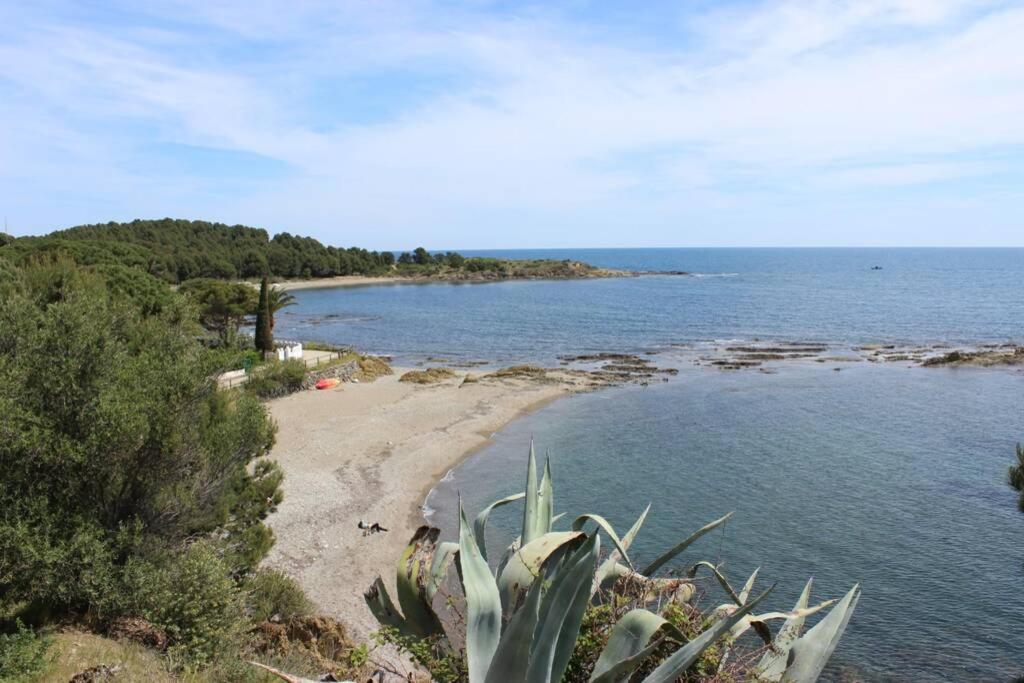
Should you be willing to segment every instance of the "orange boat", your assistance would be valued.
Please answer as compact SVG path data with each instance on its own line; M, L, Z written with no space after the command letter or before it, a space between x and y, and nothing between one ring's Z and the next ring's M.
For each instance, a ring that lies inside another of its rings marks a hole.
M340 380L333 378L327 378L318 380L315 384L315 388L318 390L323 390L327 389L332 388L340 384Z

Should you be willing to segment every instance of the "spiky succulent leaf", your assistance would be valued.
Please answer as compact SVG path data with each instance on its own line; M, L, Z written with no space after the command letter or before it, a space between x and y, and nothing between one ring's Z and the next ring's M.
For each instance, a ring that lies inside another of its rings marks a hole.
M431 601L446 579L450 567L458 554L460 544L452 542L441 542L435 550L426 587L427 597Z
M535 631L537 625L543 585L543 581L536 581L531 588L522 607L514 613L505 629L494 656L485 683L503 683L507 681L525 681L528 669Z
M549 531L550 527L550 519L546 520L542 519L541 498L541 491L538 484L536 461L534 447L531 441L527 473L527 482L525 496L524 514L521 538L524 546Z
M641 651L630 657L620 660L599 675L589 679L589 683L620 683L627 680L663 643L665 639L657 639Z
M732 601L737 605L743 604L739 596L731 586L725 576L720 572L716 566L706 561L699 561L694 564L690 571L690 577L692 578L696 576L698 570L702 567L709 569L712 573L723 589L729 596Z
M651 642L659 632L667 631L682 644L686 638L669 622L659 615L644 609L634 609L626 614L616 622L594 668L590 679L591 683L599 681L617 681L625 678L645 660L637 656L651 648ZM655 640L655 645L661 640Z
M526 681L530 683L555 683L560 681L573 651L586 608L589 603L591 582L595 570L600 547L599 535L595 533L580 547L563 558L554 574L553 580L542 601Z
M738 609L732 614L718 621L663 661L655 670L644 679L643 683L672 683L690 667L706 649L731 629L733 625L741 619L766 597L773 590L774 586L756 598Z
M824 618L802 637L792 644L787 667L781 681L785 683L812 683L817 680L837 645L851 617L859 599L860 589L859 585L855 585Z
M604 531L612 542L616 551L627 564L632 568L632 564L627 555L626 549L618 535L609 522L603 516L586 513L577 517L573 522L571 528L575 531L581 531L589 520L596 523L600 529Z
M699 529L675 546L664 553L643 569L640 573L647 576L651 576L655 572L682 552L693 543L704 535L728 521L731 517L733 513L731 512Z
M775 638L774 642L766 625L768 621L779 620L805 619L839 602L833 599L821 602L814 606L783 612L777 611L758 614L749 614L732 628L730 634L732 638L737 638L750 628L754 628L764 640L766 644L772 644L779 639Z
M754 571L745 583L738 596L738 601L741 605L746 603L761 568L754 569Z
M433 557L440 529L424 525L419 527L397 563L396 583L398 600L409 627L419 636L426 637L443 633L440 621L431 606L427 588L430 578L429 566Z
M614 569L619 560L622 559L618 550L612 551L599 568L596 574L593 589L595 593L602 585ZM620 540L621 546L627 551L638 533L644 522L651 507L649 503L643 512L634 524L629 530Z
M498 585L503 606L506 611L512 611L522 593L528 590L536 578L541 575L543 567L549 562L556 561L564 553L575 548L585 540L585 533L570 531L568 532L552 532L545 534L523 547L516 550L510 557L498 576Z
M550 457L546 457L544 471L541 480L538 493L538 525L544 534L551 531L554 519L553 504L553 484L550 463Z
M758 667L759 677L766 681L779 681L785 670L789 651L803 629L805 617L799 614L808 604L813 583L813 578L808 580L794 608L795 615L787 620L774 640L771 648L763 656L759 662Z
M460 546L458 558L463 589L466 600L466 650L470 683L483 683L501 637L502 609L498 589L487 563L476 544L472 531L460 502Z
M525 492L521 492L495 501L486 507L478 514L473 523L474 533L477 545L480 549L485 559L487 559L486 548L485 530L487 521L490 514L496 508L512 503L525 497Z

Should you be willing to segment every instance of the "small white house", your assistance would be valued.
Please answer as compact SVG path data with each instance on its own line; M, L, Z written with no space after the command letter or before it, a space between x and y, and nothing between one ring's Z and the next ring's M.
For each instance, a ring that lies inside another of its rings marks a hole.
M295 342L282 342L277 348L278 360L283 361L293 359L297 359L301 360L303 357L303 348L301 343Z

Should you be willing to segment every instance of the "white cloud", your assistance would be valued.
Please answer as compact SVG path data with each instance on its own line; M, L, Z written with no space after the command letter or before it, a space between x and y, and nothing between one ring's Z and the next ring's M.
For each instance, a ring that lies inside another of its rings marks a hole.
M134 179L124 168L143 141L173 142L248 152L285 162L293 172L278 181L218 197L195 193L194 205L209 217L312 232L330 240L388 246L435 239L443 246L716 242L724 233L741 243L763 242L762 225L774 223L778 242L822 242L822 233L791 219L826 202L857 207L862 224L884 214L885 200L873 190L909 188L957 179L1024 175L1024 51L1024 10L1019 5L903 0L826 1L769 3L686 18L689 41L667 50L665 35L646 49L632 41L594 40L604 34L546 10L496 15L470 5L455 10L427 4L303 3L283 12L281 5L173 2L112 28L96 21L75 23L62 13L23 17L30 30L10 34L0 50L3 131L0 152L25 164L7 164L0 174L40 188L73 181L77 193L93 192L111 206L138 211L182 203L177 215L192 215L190 178L161 176L160 169ZM345 89L348 79L367 79L396 102L386 117L369 124ZM1018 197L997 186L1007 209L999 218L1006 236L1023 222ZM441 84L427 97L402 98L402 84L436 76ZM823 241L849 244L859 224L833 225ZM991 211L991 199L972 182L962 201ZM916 196L923 212L941 198ZM79 171L91 165L105 169L98 178ZM138 196L140 186L153 194L149 204ZM130 216L84 216L72 222ZM625 220L644 231L621 229Z

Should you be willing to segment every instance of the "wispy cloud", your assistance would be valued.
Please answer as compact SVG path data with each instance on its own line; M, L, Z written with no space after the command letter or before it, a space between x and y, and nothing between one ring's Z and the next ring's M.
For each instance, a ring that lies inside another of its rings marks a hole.
M204 217L312 233L330 241L384 247L423 242L436 247L664 244L803 244L914 243L924 233L930 243L1024 243L1024 122L1024 6L1018 3L897 0L737 3L689 12L669 3L648 5L642 14L599 3L574 5L574 11L468 3L248 3L182 1L85 9L60 2L0 9L0 203L22 230L41 230L79 222L169 214ZM908 217L930 224L927 234L908 224ZM196 163L210 163L218 174L197 173Z

